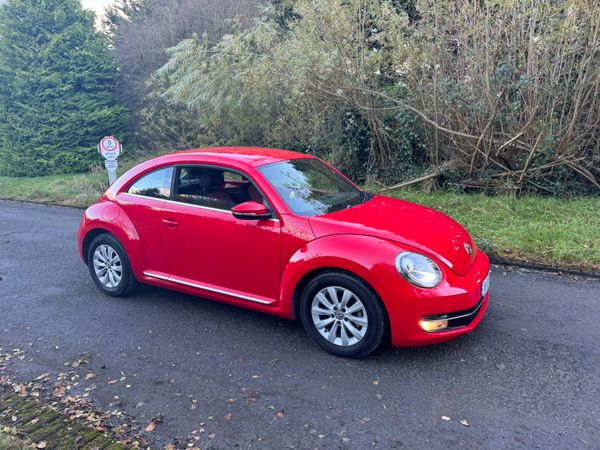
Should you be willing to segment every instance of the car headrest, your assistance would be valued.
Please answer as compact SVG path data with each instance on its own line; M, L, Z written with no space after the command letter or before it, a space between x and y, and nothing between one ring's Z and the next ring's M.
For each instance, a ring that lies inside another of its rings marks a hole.
M209 188L219 186L224 183L224 176L222 171L210 169L202 169L198 174L198 178L200 187L205 188Z

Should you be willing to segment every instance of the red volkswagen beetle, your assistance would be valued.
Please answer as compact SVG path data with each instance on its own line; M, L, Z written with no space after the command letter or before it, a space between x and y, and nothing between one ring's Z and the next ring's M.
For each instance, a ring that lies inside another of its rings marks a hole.
M300 318L309 336L324 349L339 356L365 357L388 338L393 346L418 346L446 341L474 330L487 310L490 265L487 256L477 248L468 233L458 223L441 213L411 203L365 192L335 169L316 157L290 151L254 148L231 147L187 151L170 154L143 163L124 174L84 215L78 231L79 251L99 289L112 297L130 294L139 282L176 290L291 319Z

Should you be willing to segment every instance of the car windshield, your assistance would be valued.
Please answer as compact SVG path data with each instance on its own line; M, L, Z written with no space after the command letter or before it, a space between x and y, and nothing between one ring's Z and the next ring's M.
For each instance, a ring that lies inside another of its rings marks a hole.
M293 213L303 216L316 216L346 209L364 202L371 198L368 194L360 190L318 159L306 158L270 164L258 168L259 170L279 194Z

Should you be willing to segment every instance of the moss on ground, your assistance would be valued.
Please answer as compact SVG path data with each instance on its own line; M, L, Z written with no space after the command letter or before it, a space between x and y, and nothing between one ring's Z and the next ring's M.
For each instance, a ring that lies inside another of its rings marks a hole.
M0 402L2 406L0 413L0 450L20 450L24 448L31 448L31 444L39 444L43 442L46 449L98 449L125 450L127 447L114 441L111 437L93 429L82 425L63 416L55 410L35 400L14 395L0 392Z

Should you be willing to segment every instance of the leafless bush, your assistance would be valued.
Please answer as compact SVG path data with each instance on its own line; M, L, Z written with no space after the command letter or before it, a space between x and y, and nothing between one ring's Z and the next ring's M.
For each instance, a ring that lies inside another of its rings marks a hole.
M418 12L412 19L389 0L295 0L293 17L283 31L266 14L242 31L227 36L214 45L201 38L183 40L170 54L170 59L157 75L164 88L161 99L196 116L197 128L227 142L250 141L257 144L299 143L303 149L343 161L358 160L362 174L389 183L412 177L429 182L442 177L465 186L522 192L528 190L562 194L600 191L600 3L596 0L416 0ZM429 161L429 168L422 173L422 159Z
M111 37L114 56L119 68L121 79L118 91L134 114L133 128L137 129L139 125L139 112L143 107L149 92L148 80L151 74L168 60L166 50L174 46L183 39L196 35L201 36L206 35L210 42L216 42L224 35L244 27L251 19L259 14L264 4L264 0L120 0L109 9L105 26Z
M406 66L415 95L414 106L425 120L430 161L434 166L449 160L458 164L466 184L517 190L528 189L563 193L574 182L584 182L593 189L600 189L600 7L597 1L532 0L527 2L510 0L496 1L440 1L426 0L418 3L423 18L418 30L411 38L411 47L417 50L409 56Z

